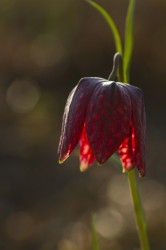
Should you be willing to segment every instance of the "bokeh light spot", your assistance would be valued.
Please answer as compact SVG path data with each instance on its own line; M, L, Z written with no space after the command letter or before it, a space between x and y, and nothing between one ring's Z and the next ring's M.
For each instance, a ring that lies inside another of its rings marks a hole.
M114 210L109 208L104 208L106 209L103 209L96 214L96 228L97 232L101 234L104 237L110 239L108 238L113 238L119 235L121 232L123 228L123 225L124 221L122 215L118 212Z
M130 195L128 187L127 179L122 175L114 175L112 179L108 186L107 193L109 199L117 204L121 206L130 206Z
M36 105L40 97L39 90L32 81L17 79L13 82L12 82L7 91L6 98L8 104L10 108L14 111L18 113L26 113L32 111Z

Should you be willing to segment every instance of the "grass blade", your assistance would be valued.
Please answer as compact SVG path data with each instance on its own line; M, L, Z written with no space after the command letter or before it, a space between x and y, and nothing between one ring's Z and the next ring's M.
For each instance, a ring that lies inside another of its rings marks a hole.
M95 214L93 214L92 217L92 238L93 250L99 250L98 240L97 239L96 227L95 223L96 225L96 221Z
M129 3L126 19L125 28L125 37L124 54L123 61L124 77L124 81L128 83L129 81L129 76L130 66L131 58L133 47L133 29L134 17L134 13L136 2L136 0L130 0Z
M113 20L109 14L98 4L93 1L89 0L85 0L98 11L102 15L109 26L113 34L114 39L115 43L116 51L120 53L122 56L122 45L119 33L117 28Z

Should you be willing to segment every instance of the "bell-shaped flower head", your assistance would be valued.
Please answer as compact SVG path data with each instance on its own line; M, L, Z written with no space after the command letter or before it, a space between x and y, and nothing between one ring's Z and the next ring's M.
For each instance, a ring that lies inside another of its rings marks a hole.
M145 176L145 113L143 95L142 91L138 88L130 85L95 77L87 77L81 79L76 87L73 89L68 98L63 117L62 128L58 152L59 156L59 162L62 163L68 157L79 142L80 148L80 167L82 171L87 169L95 160L100 164L104 163L118 150L122 164L122 165L125 170L130 170L136 166L141 176Z

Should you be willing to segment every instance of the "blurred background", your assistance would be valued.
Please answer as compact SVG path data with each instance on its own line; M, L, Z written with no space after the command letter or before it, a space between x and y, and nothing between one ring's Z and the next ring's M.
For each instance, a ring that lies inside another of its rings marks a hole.
M92 250L91 233L91 214L96 213L96 226L101 250L139 250L139 243L135 227L134 217L129 195L127 179L115 162L110 160L101 168L94 164L86 173L80 173L79 169L78 148L74 151L72 155L63 165L59 166L57 162L57 150L60 133L62 116L67 96L72 88L76 85L80 78L86 76L98 76L107 78L112 68L112 59L115 49L113 38L105 21L92 7L82 0L0 0L0 142L0 250ZM166 89L165 74L166 56L165 46L166 42L166 0L161 0L137 1L134 34L135 41L132 65L131 83L143 89L145 96L147 119L147 176L141 179L137 178L142 192L148 226L148 231L152 250L166 250L166 219L165 215L166 203L166 184L165 180L166 172L165 162L166 138L166 100L165 95ZM97 1L113 16L122 37L128 0Z

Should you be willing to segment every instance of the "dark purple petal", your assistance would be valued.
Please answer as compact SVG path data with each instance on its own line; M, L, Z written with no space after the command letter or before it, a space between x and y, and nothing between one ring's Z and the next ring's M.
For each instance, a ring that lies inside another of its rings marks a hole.
M128 84L124 85L124 86L128 91L131 99L132 107L132 123L133 129L132 140L132 144L134 159L137 168L141 176L145 176L145 138L146 124L146 120L144 104L144 100L142 91L138 88Z
M94 163L95 159L95 157L90 146L87 136L86 131L86 126L84 126L81 137L79 143L80 141L80 170L83 171L84 171L90 166Z
M79 82L77 86L73 89L68 98L65 109L63 117L62 127L60 141L58 150L59 160L60 163L64 161L71 153L75 147L78 142L82 132L83 126L85 122L85 117L90 98L95 88L100 82L104 81L104 79L95 77L88 77L86 78L82 78Z
M98 162L102 164L117 150L129 133L129 129L131 126L131 103L129 94L127 90L120 85L114 82L106 81L101 83L96 87L90 100L86 117L87 133L89 142L91 147Z

